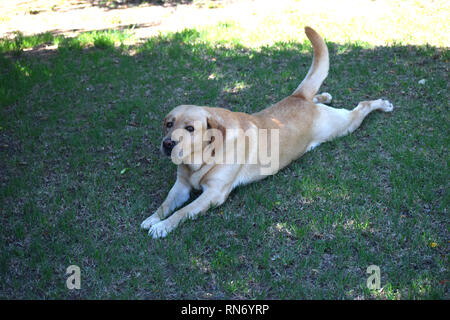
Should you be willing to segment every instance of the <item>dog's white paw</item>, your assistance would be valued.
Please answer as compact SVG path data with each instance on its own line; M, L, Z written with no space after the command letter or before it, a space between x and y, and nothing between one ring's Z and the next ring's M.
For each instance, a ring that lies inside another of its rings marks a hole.
M146 230L150 228L151 226L160 222L161 222L161 220L157 215L153 215L145 219L141 224L141 228Z
M391 103L387 100L379 99L380 100L376 100L376 107L381 110L385 112L392 112L394 108L393 104Z
M332 97L331 94L327 93L328 92L324 92L320 94L315 96L313 99L313 102L316 103L322 103L327 104L331 102L332 101Z
M154 239L162 238L166 237L169 232L171 231L170 229L164 221L162 221L151 226L148 234Z
M322 103L330 103L332 101L332 97L331 94L330 94L327 92L323 92L321 95L324 97L322 98L326 100Z

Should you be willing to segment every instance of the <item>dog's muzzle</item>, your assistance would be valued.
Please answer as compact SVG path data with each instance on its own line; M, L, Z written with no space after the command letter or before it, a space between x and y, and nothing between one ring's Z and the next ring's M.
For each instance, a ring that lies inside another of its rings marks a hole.
M168 138L164 140L163 140L162 144L162 148L166 156L171 156L171 153L173 149L176 144L176 142L171 140L172 139Z

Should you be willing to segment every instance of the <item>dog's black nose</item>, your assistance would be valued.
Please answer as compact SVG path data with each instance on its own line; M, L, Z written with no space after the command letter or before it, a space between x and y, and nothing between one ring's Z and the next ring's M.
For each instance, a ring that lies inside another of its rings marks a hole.
M173 141L169 138L168 138L163 141L163 148L166 154L166 155L170 155L170 154L172 150L176 144L177 143Z

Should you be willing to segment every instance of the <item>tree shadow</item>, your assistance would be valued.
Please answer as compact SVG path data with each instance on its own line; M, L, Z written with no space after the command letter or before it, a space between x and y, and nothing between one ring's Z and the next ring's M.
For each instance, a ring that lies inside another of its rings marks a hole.
M191 4L194 0L88 0L90 5L108 9L116 9L125 8L142 5L143 4L155 5L174 6L181 4Z
M19 53L7 46L2 49L5 58L4 63L10 58L26 61L32 65L43 56L61 57L63 52L68 55L87 56L95 54L108 56L120 54L122 59L129 59L130 63L149 57L160 63L162 58L170 64L166 66L169 70L172 63L176 70L184 74L189 73L194 62L188 63L186 69L179 65L178 59L196 61L202 65L207 64L218 71L216 76L209 74L207 79L203 78L207 73L193 73L190 78L191 83L206 81L216 83L221 82L224 88L218 96L219 107L225 105L231 107L226 101L244 102L242 100L229 97L247 95L260 82L272 82L279 91L269 96L275 100L291 91L308 71L312 54L304 52L312 50L309 42L297 43L276 43L272 46L259 49L246 48L244 44L236 43L233 48L221 44L213 45L203 41L201 32L191 29L164 36L154 37L137 46L131 46L134 55L128 57L126 53L128 48L117 44L123 42L122 32L126 30L150 26L147 24L124 26L114 29L106 29L83 33L76 38L64 37L59 29L40 35L25 37L21 40L13 39L11 43L29 42L34 44L33 48L22 50L19 43ZM390 88L383 88L373 83L373 79L386 76L385 71L391 76L398 74L393 68L406 72L412 61L420 66L427 66L434 62L448 59L448 50L429 46L415 46L409 45L371 48L360 43L339 44L328 41L331 64L330 74L334 73L347 80L341 81L335 77L326 80L322 89L327 90L330 82L336 83L335 88L345 87L350 78L349 73L354 73L351 90L345 94L352 95L363 90L362 97L368 97L377 91L383 95L389 94ZM82 39L85 34L92 34L92 43L83 43ZM263 76L266 71L274 77L270 81ZM240 79L244 81L241 85L236 84ZM235 80L228 79L230 75L234 75ZM97 40L99 39L105 39L104 44ZM284 81L288 87L280 86ZM273 87L265 90L275 91ZM424 74L416 70L415 74ZM379 63L385 63L382 68ZM259 95L264 98L264 94Z

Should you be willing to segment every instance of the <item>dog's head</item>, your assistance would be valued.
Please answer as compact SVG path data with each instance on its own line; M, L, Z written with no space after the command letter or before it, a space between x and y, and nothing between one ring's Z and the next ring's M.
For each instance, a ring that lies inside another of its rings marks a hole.
M161 152L165 155L172 158L173 162L184 163L193 163L194 159L201 159L204 149L215 139L214 132L220 131L223 138L225 133L224 127L218 120L216 116L209 111L207 107L202 107L191 105L182 105L175 108L164 118L163 127L164 136L161 145Z

